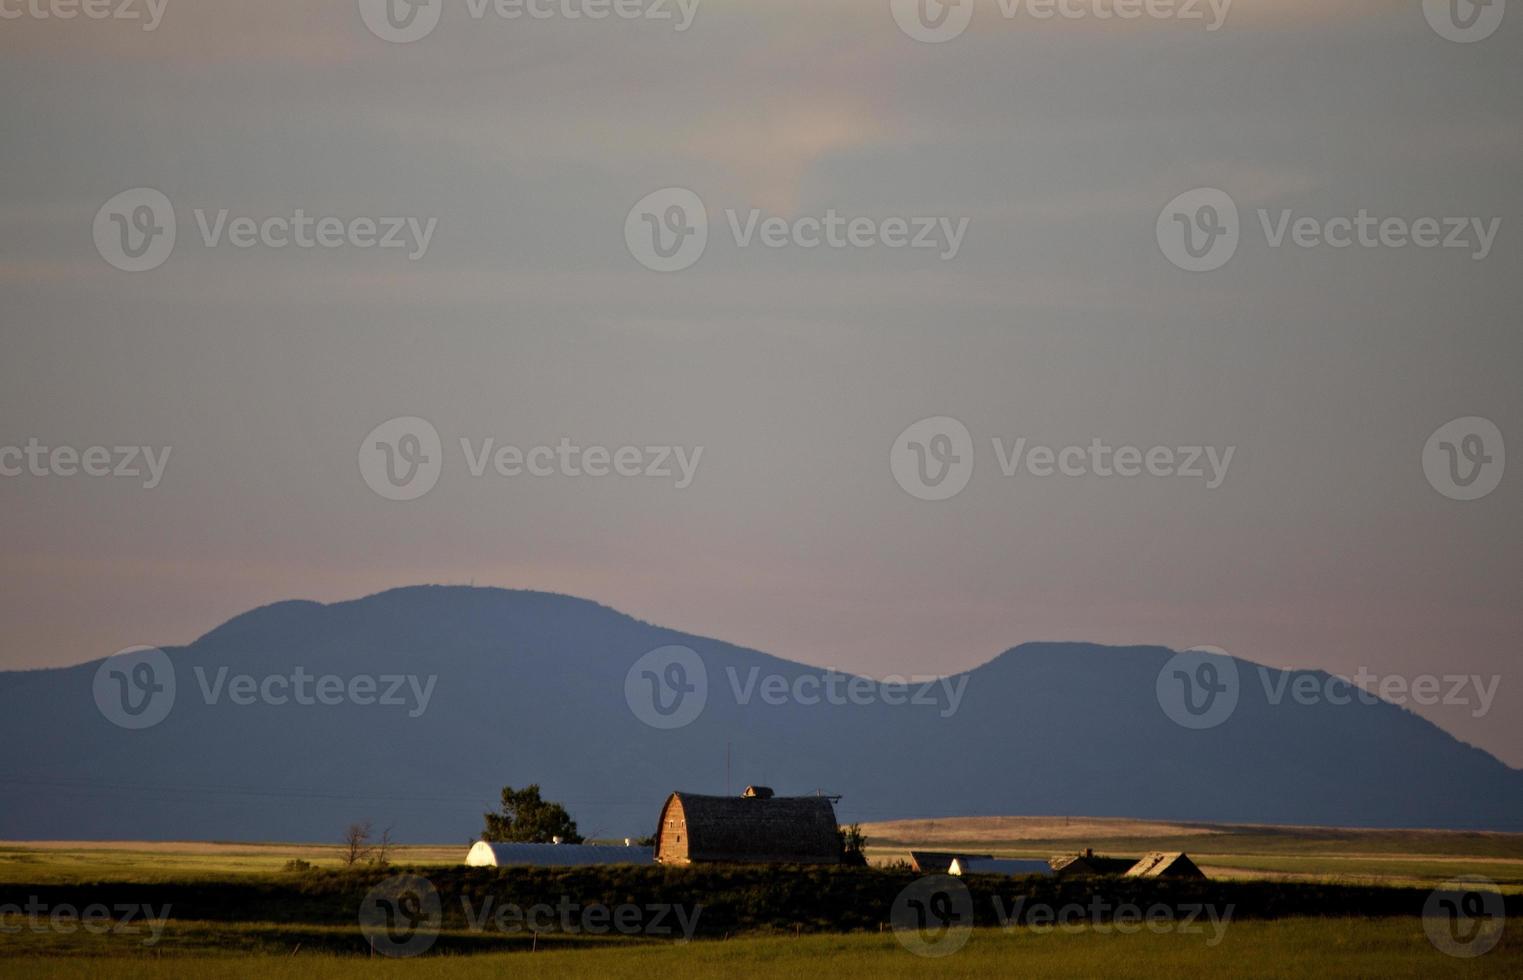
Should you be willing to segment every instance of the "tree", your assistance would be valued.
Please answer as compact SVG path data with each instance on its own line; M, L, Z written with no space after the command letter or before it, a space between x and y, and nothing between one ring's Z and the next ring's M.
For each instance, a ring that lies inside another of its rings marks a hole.
M373 850L371 858L372 863L381 866L388 865L390 853L396 845L391 833L392 828L387 827L382 833Z
M558 836L565 843L579 844L583 842L575 823L561 804L542 800L539 784L531 784L518 791L508 785L502 789L500 813L484 813L485 825L481 840L488 842L517 842L550 843Z
M838 828L838 834L841 842L842 860L843 865L855 867L867 867L865 852L867 839L860 829L860 825L855 823L849 826Z
M370 841L372 830L372 824L370 820L351 823L344 833L341 857L345 866L353 866L367 856L371 852Z

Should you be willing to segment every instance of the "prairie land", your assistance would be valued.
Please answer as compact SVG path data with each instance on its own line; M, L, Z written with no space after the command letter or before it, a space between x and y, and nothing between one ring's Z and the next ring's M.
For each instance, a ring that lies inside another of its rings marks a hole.
M337 845L210 842L0 842L0 977L346 977L359 975L581 977L701 977L746 974L758 980L823 970L845 979L985 975L1017 971L1035 976L1169 976L1355 977L1523 976L1523 930L1498 922L1500 941L1484 955L1468 960L1445 955L1429 940L1421 910L1436 884L1463 875L1484 875L1506 895L1506 918L1517 917L1523 888L1523 835L1200 824L1126 820L1003 817L865 824L874 871L734 868L465 869L460 845L404 845L391 850L391 867L344 870ZM916 874L893 867L912 846L1040 857L1086 847L1121 856L1159 849L1188 851L1209 874L1211 882L1067 881L1060 879L966 879L978 906L966 945L944 958L914 955L893 931L889 907ZM703 905L703 920L689 941L671 934L595 935L562 930L502 932L468 926L471 902L550 902L562 895L587 904L651 901ZM401 868L428 877L442 898L444 915L436 942L423 956L393 960L370 955L356 915L368 887ZM990 915L991 898L1021 896L1056 907L1100 893L1119 901L1168 904L1173 911L1202 901L1236 909L1217 936L1210 929L1120 932L1101 919L1055 928ZM33 897L47 906L134 903L167 913L147 943L148 930L85 930L6 910Z
M849 980L1002 976L1150 978L1165 976L1303 978L1379 976L1385 978L1514 977L1523 972L1523 940L1515 930L1485 956L1468 960L1445 956L1430 946L1418 921L1409 919L1355 920L1295 919L1234 924L1216 945L1207 945L1208 936L1148 933L1122 937L1088 929L1074 933L977 929L956 953L936 958L913 955L891 935L860 934L698 941L686 944L631 944L618 947L387 960L325 955L196 954L155 958L140 956L94 957L25 956L0 959L0 976L50 980L79 977L161 980L184 977L233 980L255 975L280 980L344 980L361 977L452 978L494 978L507 975L535 980L577 980L591 975L625 980L744 976L761 980L819 974Z

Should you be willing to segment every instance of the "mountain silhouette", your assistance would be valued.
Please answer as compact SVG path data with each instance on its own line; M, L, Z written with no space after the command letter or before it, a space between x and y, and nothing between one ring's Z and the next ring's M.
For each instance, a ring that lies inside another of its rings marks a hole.
M1237 660L1240 695L1229 718L1207 731L1182 727L1161 708L1156 684L1175 651L1156 646L1110 647L1078 643L1026 643L965 674L894 688L648 624L591 601L551 593L420 585L335 604L285 601L240 615L183 648L165 648L174 679L173 704L160 722L136 731L116 724L96 698L126 680L101 674L101 660L67 668L0 673L0 735L11 749L0 769L0 838L332 841L352 822L368 818L406 842L464 842L476 836L503 785L541 784L545 797L565 802L585 836L618 837L651 834L663 799L673 790L737 794L748 783L769 785L782 794L839 793L842 821L961 815L1074 814L1202 821L1523 830L1523 774L1405 709L1385 702L1303 703L1284 695L1302 674L1328 684L1324 672L1281 672ZM696 669L662 667L665 646L690 648ZM290 680L308 676L308 703L296 703Z

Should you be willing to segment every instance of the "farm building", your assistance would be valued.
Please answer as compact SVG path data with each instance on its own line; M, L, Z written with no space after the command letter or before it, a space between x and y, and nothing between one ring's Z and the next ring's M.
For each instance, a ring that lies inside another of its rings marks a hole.
M921 873L949 873L951 864L957 859L972 860L992 860L992 854L970 854L962 852L951 852L920 850L911 850L909 854L911 864L914 870Z
M679 792L672 793L662 808L656 837L655 862L666 864L685 864L714 862L739 863L839 864L841 857L841 844L832 800L826 796L778 797L767 787L749 787L741 797L713 796Z
M1067 876L1093 876L1122 875L1128 872L1137 862L1132 858L1118 858L1095 855L1091 848L1080 853L1055 856L1049 862L1050 866L1055 874Z
M1182 852L1150 852L1124 873L1129 877L1158 878L1191 878L1202 879L1206 877L1190 858Z
M478 840L471 848L465 861L468 866L570 866L616 864L650 864L653 860L653 848L648 846L587 845L528 843L493 843Z
M1026 876L1031 875L1050 876L1054 873L1048 861L1039 860L1003 859L981 859L958 857L951 862L947 873L954 876L961 876L967 874L988 874L1010 876Z

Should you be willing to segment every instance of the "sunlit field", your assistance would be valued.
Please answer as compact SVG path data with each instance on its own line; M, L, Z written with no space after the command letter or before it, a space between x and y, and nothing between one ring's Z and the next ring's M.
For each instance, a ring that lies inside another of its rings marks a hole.
M1029 929L975 930L963 948L947 956L932 958L913 955L891 935L808 936L695 942L683 945L626 944L619 947L390 960L320 955L127 955L109 958L26 956L0 960L0 975L22 977L174 978L334 978L367 977L450 978L715 977L793 978L808 974L867 980L904 977L1054 976L1065 977L1252 976L1270 978L1353 977L1509 977L1523 973L1523 943L1514 932L1485 956L1467 961L1443 955L1428 943L1419 920L1291 920L1231 924L1217 945L1207 945L1211 935L1164 934L1037 933Z

